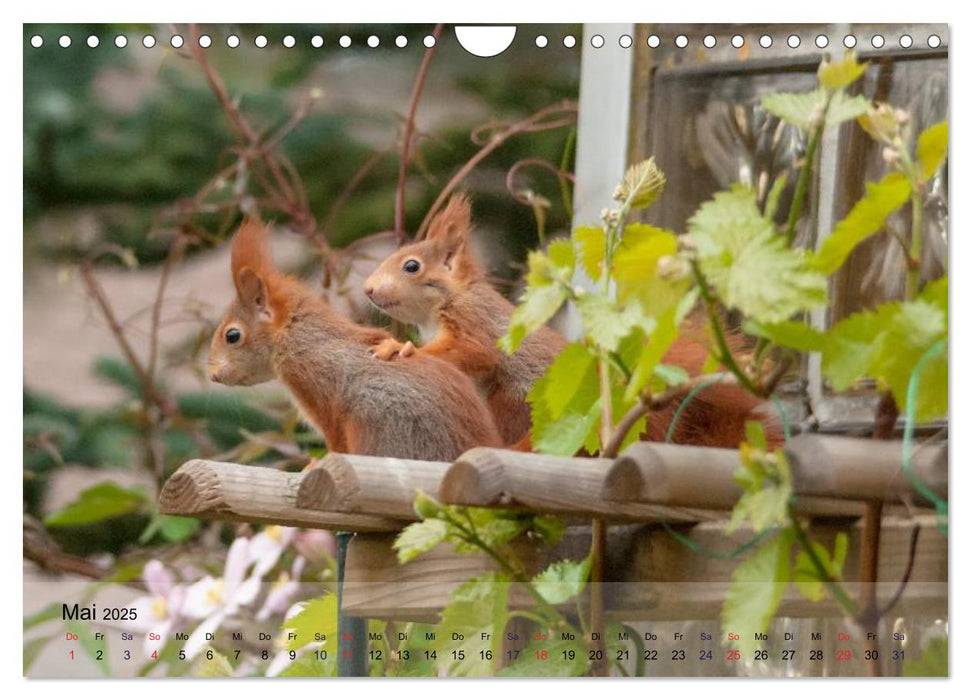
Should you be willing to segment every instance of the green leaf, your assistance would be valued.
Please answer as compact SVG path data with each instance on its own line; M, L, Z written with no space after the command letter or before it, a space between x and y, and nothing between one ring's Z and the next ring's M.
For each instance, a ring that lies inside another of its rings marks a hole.
M428 519L409 525L401 531L395 540L393 547L397 552L398 562L404 564L433 548L443 541L448 533L448 526L443 520L435 519Z
M948 337L947 281L946 277L927 286L913 302L884 304L872 312L861 312L844 319L829 332L822 365L823 373L838 392L844 390L862 377L871 377L890 389L898 406L902 408L906 405L908 386L915 367L922 357L931 347ZM947 355L946 351L930 359L923 369L915 410L916 421L923 422L946 415L948 403L948 378Z
M808 264L803 251L789 248L783 236L777 234L775 225L758 211L753 191L736 184L731 190L717 193L713 199L703 204L688 222L690 238L696 248L700 268L706 279L715 289L726 306L736 308L756 320L768 323L784 321L798 312L826 304L827 279Z
M842 60L833 62L826 60L822 61L817 72L820 85L831 90L838 90L849 86L861 77L868 67L868 63L858 63L854 51L847 51Z
M591 441L597 441L596 427L600 418L601 399L597 398L594 403L589 405L585 410L570 411L563 414L559 419L544 426L538 430L534 424L533 445L537 452L567 456L573 456L584 446L590 447Z
M95 639L94 634L94 630L88 625L75 621L70 621L65 626L66 631L77 636L78 642L83 650L95 663L103 675L110 676L110 668L108 664L109 654L106 641L100 641ZM101 653L101 659L97 658L99 650Z
M569 408L573 406L585 407L599 395L599 388L596 372L596 356L583 343L572 343L564 348L557 356L544 375L545 381L539 393L549 408L549 414L552 419L557 419ZM533 392L540 388L536 385Z
M635 367L627 386L624 396L625 401L632 402L638 398L641 392L655 376L655 372L664 356L678 336L677 310L670 310L657 318L657 327L646 344L641 344Z
M336 655L337 649L338 618L337 597L332 592L306 602L300 611L283 622L281 626L281 632L287 637L287 649L293 651L299 650L306 645L315 641L315 634L320 634L325 636L323 647L328 651L328 655ZM294 633L292 638L288 633Z
M908 388L911 376L922 355L934 344L942 340L947 341L947 311L919 298L913 302L900 304L891 325L885 329L883 340L874 356L868 374L889 386L899 407L906 407ZM932 359L924 366L920 380L920 389L916 402L915 420L920 423L945 416L948 408L948 366L947 353L943 352Z
M825 274L831 274L840 268L853 249L870 236L881 230L887 217L903 205L909 199L911 192L910 183L902 173L894 172L888 174L878 183L867 183L867 192L853 207L845 218L837 224L831 235L825 239L817 252L811 258L815 267Z
M621 304L636 298L647 315L656 316L681 300L690 282L687 265L682 276L666 274L666 269L674 266L667 264L677 260L678 242L676 235L669 231L645 224L634 223L627 226L613 259L612 276L617 286L617 297Z
M566 524L562 518L551 515L536 515L533 519L532 527L535 532L539 534L548 545L554 546L561 540L566 528Z
M36 660L47 644L54 640L56 635L38 637L24 642L22 651L23 661L23 673L26 677L30 668Z
M867 375L884 332L895 314L895 305L884 305L877 313L869 312L862 312L851 315L841 321L829 331L823 356L822 371L836 391L844 391L861 378Z
M573 231L573 239L580 251L580 261L584 269L592 280L598 281L602 273L602 266L605 254L606 236L604 230L599 227L579 227Z
M201 528L202 522L196 518L170 515L162 515L159 530L163 537L170 542L180 542L187 539Z
M826 102L827 96L825 90L819 89L814 91L805 93L792 93L780 92L763 96L761 101L764 108L770 113L786 122L806 131L810 131L818 121Z
M944 162L947 157L948 147L948 121L941 121L925 129L918 138L916 153L923 180L927 181L934 175Z
M654 331L655 321L646 315L636 300L621 307L607 297L594 292L588 292L578 298L576 303L583 323L586 336L597 346L608 352L616 352L622 339L628 336L635 327L643 329L646 335Z
M826 345L826 335L801 321L785 321L767 324L747 319L742 325L746 333L766 338L775 344L804 352L822 351Z
M521 651L514 661L499 672L500 676L527 677L576 677L586 675L588 670L587 647L578 634L573 633L576 640L562 639L561 630L548 630L546 633L547 639L541 640L532 639ZM572 659L568 654L573 651Z
M508 618L507 603L510 581L499 572L490 572L456 587L449 603L442 612L441 621L436 631L437 667L451 676L491 676L498 667L501 655L503 635ZM480 645L484 639L483 634L487 634L493 660L484 659L470 644ZM458 657L460 650L465 658L453 658L453 650Z
M544 600L553 605L563 603L579 595L585 588L589 575L591 563L590 556L579 562L564 560L554 563L533 578L532 583Z
M668 387L676 386L685 382L689 379L689 374L684 368L675 365L661 364L657 364L654 369L654 376L658 378Z
M526 337L545 324L559 309L569 295L569 286L574 270L574 253L571 241L556 241L549 246L548 255L535 251L531 252L528 257L529 270L526 277L527 287L512 315L508 332L498 340L498 346L509 354L514 353Z
M948 677L948 639L944 637L936 637L929 640L924 647L919 657L905 660L903 671L903 675L907 677Z
M870 100L863 95L849 96L842 92L837 92L831 98L825 117L825 123L826 127L836 126L846 121L856 119L867 112L871 105Z
M568 276L572 276L576 264L574 246L571 240L562 239L551 242L547 249L547 254L551 262L557 269L557 273L562 277L561 270L568 270Z
M148 502L146 497L137 491L125 489L112 482L104 482L82 492L78 500L70 504L60 511L46 517L44 523L49 527L65 527L85 525L124 515L135 513L144 509Z
M215 650L211 646L207 646L200 655L191 672L193 676L205 678L225 677L229 677L233 676L233 669L227 657Z
M825 596L826 589L823 581L805 550L800 550L797 556L792 579L799 589L806 597L815 602L822 600ZM842 577L842 570L848 548L848 539L846 533L840 532L836 537L834 544L834 550L832 558L825 546L817 542L811 543L816 555L825 568L829 578L839 581Z
M630 209L640 209L647 208L659 198L663 191L666 181L666 177L656 164L653 157L629 167L614 195L614 199L620 202L629 202Z
M722 610L723 643L729 644L728 635L732 633L739 635L740 639L731 643L741 650L743 657L750 658L757 647L755 634L765 632L777 609L783 593L790 578L793 534L787 530L761 546L734 570Z

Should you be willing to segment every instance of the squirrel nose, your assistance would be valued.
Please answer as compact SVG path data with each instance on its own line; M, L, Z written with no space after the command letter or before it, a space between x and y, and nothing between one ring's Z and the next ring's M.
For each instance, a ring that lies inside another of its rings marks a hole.
M373 299L374 289L372 286L369 286L364 289L365 293L369 299Z
M209 374L209 378L211 382L217 383L221 383L221 382L218 371L211 371Z

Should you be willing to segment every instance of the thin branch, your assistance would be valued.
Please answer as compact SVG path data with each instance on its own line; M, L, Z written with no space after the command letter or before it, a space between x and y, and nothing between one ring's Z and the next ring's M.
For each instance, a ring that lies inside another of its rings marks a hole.
M399 246L405 243L406 237L404 228L405 206L405 187L413 137L417 109L431 62L437 50L441 33L444 25L440 23L435 26L432 34L435 43L426 49L415 80L410 99L409 108L403 131L398 176L395 199L395 217L394 230Z
M611 438L602 451L601 456L608 458L615 458L622 444L630 431L639 420L650 412L661 410L674 402L682 399L697 387L715 381L729 383L737 383L732 375L726 374L708 374L695 377L690 379L653 396L649 393L643 394L640 401L631 408L621 419L614 430Z
M576 179L574 174L557 167L548 161L540 158L526 158L518 161L508 170L505 182L507 191L511 194L516 201L525 205L531 206L532 202L527 198L517 193L515 189L515 177L522 168L537 166L542 168L556 175L559 180L567 180L574 184Z
M573 101L564 101L546 107L527 118L493 134L474 156L467 161L452 177L428 211L417 232L416 239L421 239L426 231L432 219L459 183L483 160L515 134L542 131L557 128L575 123L577 103ZM570 113L570 117L562 117L545 121L551 116ZM473 135L479 133L478 129Z
M152 308L149 338L149 356L146 374L149 378L154 377L157 362L158 350L158 341L162 307L166 288L173 263L180 256L184 249L184 240L179 233L171 244L161 271Z
M911 533L910 543L907 563L899 585L897 590L890 600L879 612L879 617L881 618L894 608L896 604L900 601L912 574L915 561L918 540L921 528L920 525L915 525Z

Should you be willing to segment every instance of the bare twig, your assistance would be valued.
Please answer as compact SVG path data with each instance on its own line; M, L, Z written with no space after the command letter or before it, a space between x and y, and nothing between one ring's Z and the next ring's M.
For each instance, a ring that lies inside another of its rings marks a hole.
M461 181L483 160L511 137L520 133L543 131L561 127L575 123L577 103L573 101L564 101L547 107L526 118L492 134L475 155L471 158L456 172L436 198L418 229L415 239L421 239L427 230L431 220ZM473 142L477 142L477 136L485 129L495 129L496 125L488 125L473 132Z
M161 271L152 308L149 341L149 355L146 377L154 377L157 362L158 350L158 340L161 316L161 310L170 273L174 261L180 256L184 249L184 240L180 234L172 241Z
M697 376L668 389L656 395L652 395L648 392L642 394L641 398L621 419L614 430L610 439L602 451L601 456L607 458L615 458L628 433L641 418L653 411L661 410L676 401L682 399L697 387L710 383L738 383L733 375L724 374L709 374Z
M897 590L890 600L878 613L881 618L894 608L896 604L900 601L912 574L920 531L920 525L915 525L912 530L908 554L908 558L906 566Z
M394 230L399 246L405 243L406 237L404 227L405 205L405 187L413 137L417 109L431 62L436 52L443 26L440 22L435 27L432 34L435 40L432 46L426 49L415 80L410 99L409 108L402 135L401 151L395 200L395 217Z

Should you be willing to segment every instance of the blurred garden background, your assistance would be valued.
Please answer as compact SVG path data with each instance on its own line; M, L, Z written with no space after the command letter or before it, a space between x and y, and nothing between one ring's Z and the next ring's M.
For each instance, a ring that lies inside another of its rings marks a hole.
M282 266L306 276L351 316L366 318L359 281L401 241L417 232L440 194L456 188L472 193L478 242L497 281L519 279L525 252L549 233L568 229L580 49L563 47L564 35L581 35L579 26L521 26L515 43L497 58L479 59L460 47L451 28L428 25L319 26L24 25L24 438L25 672L57 676L61 663L50 641L63 635L60 601L105 597L120 605L144 595L157 619L136 624L138 632L219 626L245 608L252 624L278 629L285 610L334 580L333 541L327 534L239 526L158 515L154 503L164 479L189 458L202 457L296 470L324 449L317 436L301 424L279 385L225 390L204 377L205 354L214 323L233 296L226 244L244 211L257 211L277 223L276 254ZM221 579L228 556L254 580L277 582L276 595L238 596L207 608L189 604ZM123 667L92 657L95 673L181 673L193 659L177 659L175 649L135 645L140 663ZM265 673L270 662L255 655L235 672ZM550 48L540 51L533 40L542 33ZM404 144L408 144L404 178L399 175ZM438 43L426 51L425 38L439 33ZM197 49L199 37L209 37L209 48Z

